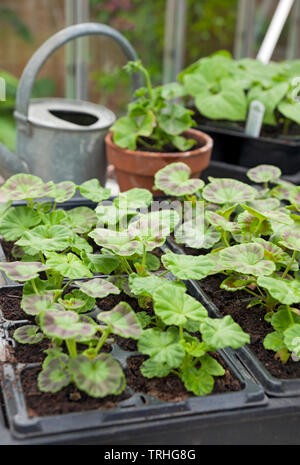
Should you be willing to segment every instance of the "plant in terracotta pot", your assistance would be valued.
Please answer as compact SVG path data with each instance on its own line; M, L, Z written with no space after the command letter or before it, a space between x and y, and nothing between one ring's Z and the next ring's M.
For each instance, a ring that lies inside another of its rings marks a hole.
M128 114L118 119L105 139L108 162L115 167L116 175L121 191L127 190L134 187L140 187L152 190L154 183L154 174L170 163L184 161L190 168L193 177L199 177L201 173L209 164L213 142L209 136L198 130L192 129L195 124L192 118L193 111L186 108L177 101L184 93L183 87L178 83L171 83L153 88L149 74L140 61L128 63L125 67L129 73L139 72L143 73L147 85L137 90L135 94L135 100L128 105Z

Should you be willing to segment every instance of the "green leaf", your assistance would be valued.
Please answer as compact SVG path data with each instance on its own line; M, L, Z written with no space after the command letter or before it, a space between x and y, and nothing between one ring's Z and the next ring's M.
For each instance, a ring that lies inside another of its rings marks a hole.
M137 274L132 274L129 276L128 283L130 288L133 293L139 296L147 296L152 297L155 292L164 285L171 286L169 285L179 287L185 291L186 289L185 284L181 283L175 281L173 282L163 278L157 277L159 276L152 275L145 277L138 276Z
M29 174L19 173L12 176L1 186L1 190L5 195L6 199L16 201L37 198L45 196L44 186L46 186L40 177Z
M265 339L264 337L263 345L265 349L270 350L277 352L283 349L285 349L286 345L285 345L282 332L278 331L274 331L266 335Z
M60 225L48 226L44 226L40 225L29 231L27 231L23 234L22 238L17 241L16 245L22 246L26 252L31 255L34 255L40 252L53 251L60 251L64 250L69 247L72 236L72 232L64 226Z
M111 327L113 333L121 336L122 337L129 338L138 339L142 333L142 328L139 321L130 305L125 302L120 302L111 310L107 312L101 312L97 315L97 319L104 322Z
M97 228L87 235L92 238L96 243L96 244L106 248L112 251L118 255L125 256L129 256L135 254L138 250L142 254L141 244L138 240L133 240L132 236L127 232L122 232L110 230L103 228Z
M93 277L93 276L89 269L79 257L72 253L62 254L57 253L53 252L49 252L45 254L47 258L46 263L48 267L54 270L59 273L63 276L70 279L78 279L88 277Z
M138 350L142 353L150 356L154 362L159 363L163 366L166 365L171 368L176 368L180 366L185 356L185 352L179 340L179 334L177 328L171 327L164 331L158 328L153 328L144 330L138 341Z
M195 97L195 106L201 114L207 118L215 120L223 119L233 121L245 121L247 112L247 100L244 91L238 87L234 89L224 89L217 93L201 92Z
M82 253L82 258L84 262L89 268L93 273L101 273L105 275L109 275L110 274L119 267L121 263L119 258L111 252L107 250L102 249L101 253L94 254L86 253Z
M173 103L169 105L166 113L162 113L158 121L159 125L166 133L174 136L179 135L190 128L192 123L191 115L192 111L188 110L179 104Z
M236 323L234 321L231 316L227 315L222 318L204 320L200 325L200 331L204 342L215 350L220 349L227 347L231 347L236 349L242 346L247 343L250 343L250 336L244 332L240 326Z
M220 288L233 292L244 289L244 288L255 281L252 277L241 275L236 276L232 275L234 276L230 276L227 278L221 283Z
M148 358L150 359L145 360L142 365L141 368L141 372L143 376L147 378L151 378L155 377L162 378L166 376L171 372L172 368L166 363L160 363L162 362L152 358Z
M289 86L288 82L281 82L277 83L273 82L272 86L268 89L264 89L262 85L254 85L250 90L247 97L249 104L254 100L257 100L264 104L265 108L265 111L263 120L264 124L276 125L275 110L280 107L280 103L284 97L287 93Z
M67 212L67 216L65 220L63 220L63 224L70 228L74 232L80 234L84 234L90 231L95 224L96 226L97 220L97 216L94 211L90 208L84 206L80 207L74 208Z
M79 186L80 194L84 197L94 202L98 203L104 200L105 200L109 199L111 194L111 190L107 188L102 187L100 184L99 180L95 178L94 178L87 181L86 181Z
M160 317L163 322L168 325L184 326L190 320L188 319L201 322L207 317L207 311L200 302L187 294L184 289L167 284L157 289L153 296L155 314Z
M195 220L186 221L175 230L175 237L176 243L180 244L184 244L192 248L198 248L209 249L213 247L221 238L221 234L214 228L205 224L204 219L196 222Z
M288 328L284 333L284 342L286 346L290 351L295 353L298 356L300 356L300 324L296 324Z
M212 179L208 185L203 189L203 197L207 200L214 203L223 205L224 204L237 204L242 202L251 201L255 199L257 192L254 188L246 184L241 182L234 179L226 178L218 178L216 179Z
M96 302L94 298L87 295L78 289L74 289L71 293L66 294L63 299L59 299L60 304L64 306L67 310L71 310L81 314L93 310Z
M39 389L43 392L48 392L55 393L68 385L71 381L71 377L69 373L62 364L60 360L54 359L48 362L46 369L45 367L38 375L38 385Z
M286 230L282 232L282 234L283 240L279 242L279 244L289 249L293 250L300 251L300 231L288 230Z
M223 376L225 373L225 371L221 364L215 359L209 355L205 354L205 355L201 357L200 361L201 365L201 369L213 376Z
M0 269L4 271L11 280L18 281L22 281L22 282L26 281L31 280L39 276L39 272L44 271L49 269L49 267L39 262L33 262L25 263L21 261L16 261L14 262L0 262Z
M202 367L199 369L193 366L185 367L180 376L181 380L182 380L187 390L193 392L197 396L204 396L209 394L212 392L214 385L214 380L213 376L208 373Z
M75 283L81 290L81 291L89 296L96 298L103 298L111 294L120 294L120 289L115 286L107 280L99 278L95 278L84 282L79 281L75 281Z
M220 251L220 259L225 268L231 270L248 275L260 276L263 275L269 275L273 273L276 268L274 263L264 259L264 249L260 244L254 243L248 243L244 244L241 244L226 248Z
M23 295L21 303L21 307L26 314L31 315L38 315L42 312L50 310L64 311L63 307L59 304L54 302L54 292L49 291L41 295Z
M300 302L300 294L299 283L297 280L293 280L289 281L271 277L267 276L260 276L257 282L260 287L267 289L271 296L277 300L281 303L286 305L290 305Z
M14 331L14 337L19 343L24 344L35 344L41 342L41 341L44 337L43 333L40 330L39 326L33 325L26 325L18 328Z
M72 198L75 194L77 186L71 181L64 181L53 185L53 187L50 196L54 198L55 202L60 203L66 202Z
M69 365L69 370L78 388L86 393L90 396L97 398L101 398L111 394L116 395L120 394L124 389L126 385L125 376L119 363L109 354L102 353L92 360L84 356L79 356L70 360Z
M132 210L143 209L149 207L153 199L152 193L146 189L140 188L133 188L125 192L121 192L114 200L114 205L117 209L121 210L128 210L130 213Z
M162 190L165 194L175 196L181 196L185 195L192 194L203 188L204 184L203 180L192 178L190 180L191 170L187 164L179 162L169 164L165 167L158 171L155 175L155 186L158 190Z
M299 125L300 123L300 102L298 101L292 102L285 100L284 100L278 104L278 110L284 117L289 119L295 122Z
M96 327L94 325L84 322L80 321L79 316L77 313L70 311L65 312L52 310L45 312L41 313L40 317L40 321L43 332L48 336L52 338L56 338L68 340L69 339L75 339L78 341L84 340L90 338L94 335L96 331Z
M40 215L35 211L28 207L24 206L16 207L9 210L7 214L1 219L0 227L0 231L4 238L8 241L14 241L18 239L29 229L36 226L40 223L41 219Z
M247 177L252 181L258 183L272 182L277 179L280 178L281 174L282 174L280 169L274 165L262 164L248 170L247 173Z
M172 274L179 278L184 280L191 279L195 279L200 280L211 274L214 274L215 270L215 262L211 256L189 256L181 254L176 254L172 252L168 251L162 257L162 262L166 269L172 272Z
M113 140L115 144L122 148L126 148L130 150L136 150L136 145L138 137L141 136L147 137L151 135L153 130L153 126L155 121L155 117L153 113L149 111L144 111L144 114L139 116L139 118L135 118L134 116L125 116L118 119L111 128L114 134Z

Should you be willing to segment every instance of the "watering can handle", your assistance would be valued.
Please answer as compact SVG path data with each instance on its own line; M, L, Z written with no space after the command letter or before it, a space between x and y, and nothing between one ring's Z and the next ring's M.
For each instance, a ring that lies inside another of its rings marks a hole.
M27 123L29 103L34 82L41 68L47 59L59 48L67 42L73 39L88 35L102 35L110 37L118 43L128 60L137 60L137 55L133 48L125 37L120 33L114 29L106 25L98 23L81 23L64 28L46 41L35 53L28 62L24 70L19 83L16 99L15 115L18 117L18 120ZM133 91L142 86L141 75L137 74L132 74L132 89Z

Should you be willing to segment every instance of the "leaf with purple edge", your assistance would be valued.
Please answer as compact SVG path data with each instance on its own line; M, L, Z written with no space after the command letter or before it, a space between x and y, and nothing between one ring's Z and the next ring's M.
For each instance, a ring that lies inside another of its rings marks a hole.
M111 294L120 294L120 289L112 284L108 280L100 278L95 278L90 280L82 282L80 281L75 281L75 283L81 290L81 291L89 296L96 298L103 298Z
M49 337L53 338L57 338L66 340L70 339L74 339L78 341L85 340L93 336L96 332L96 328L94 325L80 321L79 316L77 313L70 311L60 312L62 311L51 311L53 310L41 313L40 320L41 327L44 333Z
M24 282L38 277L40 272L45 271L49 269L49 267L39 262L30 262L26 263L21 261L16 261L14 262L0 262L0 269L6 273L9 278L15 281L20 281Z
M241 244L226 248L220 251L220 259L226 269L231 270L248 275L260 276L263 275L269 275L273 273L276 268L275 264L271 261L264 259L264 248L260 244L254 243L247 243L245 244Z
M119 302L112 310L105 312L101 312L97 315L97 319L106 323L110 327L112 332L122 337L129 338L138 339L142 333L142 328L139 321L134 312L132 308L128 303L124 302Z
M211 179L209 184L203 189L203 197L208 201L218 204L235 204L243 202L250 201L254 200L257 194L256 189L246 184L231 178L217 178L215 179Z
M72 380L71 376L66 368L59 359L52 359L47 365L47 366L40 371L38 375L38 385L39 389L43 392L48 392L55 393L59 391L65 387L69 385Z
M247 173L247 177L252 181L256 183L260 183L273 182L279 178L280 178L281 174L282 174L281 170L277 167L273 165L266 164L262 164L248 170Z
M20 343L23 344L35 344L41 342L44 337L43 333L40 330L39 326L33 325L25 325L20 327L15 330L13 335L15 340Z
M158 171L155 175L155 185L156 189L161 190L168 195L177 196L191 195L195 193L204 187L204 181L199 179L194 178L190 178L191 174L191 170L187 164L179 162L170 164Z
M59 304L54 302L54 292L49 291L41 295L23 295L21 303L21 307L26 314L31 315L38 315L42 312L50 310L64 311L64 308Z

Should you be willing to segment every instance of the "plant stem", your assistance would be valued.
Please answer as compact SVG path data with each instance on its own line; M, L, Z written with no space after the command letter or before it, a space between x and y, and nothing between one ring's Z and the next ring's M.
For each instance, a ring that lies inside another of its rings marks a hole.
M33 289L35 293L35 294L39 295L39 292L36 286L34 279L32 279L31 282Z
M290 319L292 324L296 323L295 322L289 305L287 309L288 310L289 316Z
M146 246L144 242L143 244L143 256L142 265L144 269L146 266Z
M295 250L294 250L290 261L285 270L282 276L282 278L285 278L286 274L287 275L291 268L295 259L297 251Z
M283 135L288 135L289 128L291 120L287 118L286 118L284 122L283 131Z
M98 342L97 347L96 345L95 351L98 353L101 349L104 344L110 333L110 328L109 328L105 330L104 331L101 337Z
M71 358L75 358L77 356L77 352L76 343L75 339L68 339L70 340L66 340L66 344Z

